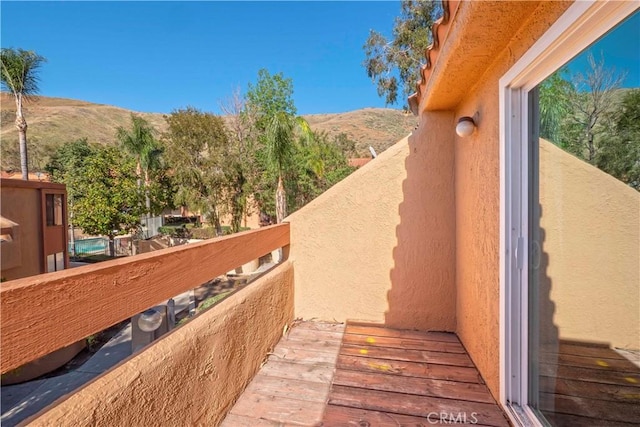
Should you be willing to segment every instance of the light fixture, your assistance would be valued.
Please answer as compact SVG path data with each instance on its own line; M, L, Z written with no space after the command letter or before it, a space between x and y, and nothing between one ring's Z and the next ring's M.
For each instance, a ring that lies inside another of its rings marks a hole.
M152 332L158 329L162 322L163 318L160 312L153 308L150 308L141 313L138 321L138 325L141 330L145 332Z
M477 125L477 121L478 113L473 116L475 117L466 116L460 117L457 124L456 128L456 132L458 136L463 137L467 137L473 134L475 130Z

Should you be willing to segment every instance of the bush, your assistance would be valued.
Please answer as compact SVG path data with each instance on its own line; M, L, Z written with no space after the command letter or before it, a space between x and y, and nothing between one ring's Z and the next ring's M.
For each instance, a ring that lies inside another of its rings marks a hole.
M181 238L191 238L191 233L187 228L185 223L180 225L167 225L159 227L158 230L159 233L167 236Z

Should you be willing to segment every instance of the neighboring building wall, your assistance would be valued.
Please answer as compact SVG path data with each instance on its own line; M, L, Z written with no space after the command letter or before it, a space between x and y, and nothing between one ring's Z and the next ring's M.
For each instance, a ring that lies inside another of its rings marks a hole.
M0 215L18 224L21 259L20 265L6 270L2 267L1 277L7 280L11 280L42 273L44 267L43 262L43 256L41 195L39 189L33 186L29 187L17 186L13 184L25 182L14 180L2 180L0 192Z
M453 181L453 138L435 138L436 132L403 139L285 220L291 224L291 246L290 259L295 267L295 305L297 317L342 321L354 319L383 323L392 327L428 330L455 330L454 252L455 248ZM442 131L453 126L453 115L445 113L433 113L428 116L429 129ZM430 143L415 142L426 137Z
M554 309L553 322L559 331L559 338L602 343L621 348L640 349L640 193L611 176L567 153L547 141L541 140L540 153L540 201L542 206L541 227L544 233L543 258L551 261L542 265L549 283L539 285L544 289L550 289L550 300Z
M35 416L29 426L57 426L168 425L172 426L193 425L214 426L220 423L237 398L256 373L266 357L281 337L285 326L293 320L293 272L291 263L286 262L269 273L169 334L68 397L47 411Z

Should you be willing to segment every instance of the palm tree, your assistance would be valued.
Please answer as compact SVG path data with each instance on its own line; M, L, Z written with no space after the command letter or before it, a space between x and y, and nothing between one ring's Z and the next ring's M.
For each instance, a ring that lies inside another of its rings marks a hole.
M283 175L289 162L293 156L294 140L297 131L308 141L312 134L308 124L303 118L294 116L285 112L278 112L269 119L266 131L267 157L270 164L276 171L278 175L278 181L276 193L276 215L277 223L281 223L284 218L287 215L286 194L283 181Z
M14 96L16 104L16 116L15 125L18 130L22 177L23 180L28 180L27 130L27 123L24 117L23 110L23 100L28 100L29 97L39 92L38 83L39 83L38 72L39 69L46 59L32 51L27 51L20 49L6 48L2 48L0 52L1 72L1 81L3 88L11 92Z
M131 114L131 128L127 129L120 127L117 129L116 136L126 151L133 155L136 160L136 167L137 183L139 190L142 186L142 176L144 172L145 194L147 213L150 214L150 201L148 192L149 180L149 171L157 166L161 152L157 143L153 135L153 130L149 124L144 118Z

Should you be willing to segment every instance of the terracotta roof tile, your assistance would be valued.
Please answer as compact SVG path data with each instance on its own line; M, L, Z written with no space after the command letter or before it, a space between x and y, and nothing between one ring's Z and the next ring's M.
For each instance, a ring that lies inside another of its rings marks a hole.
M449 30L451 19L459 6L460 0L442 0L443 12L443 16L434 22L431 29L433 42L425 50L424 54L426 62L420 69L420 76L421 80L416 84L416 92L408 97L408 102L411 110L414 115L418 115L418 110L422 97L422 90L428 81L438 57L440 50L440 46L445 40Z

